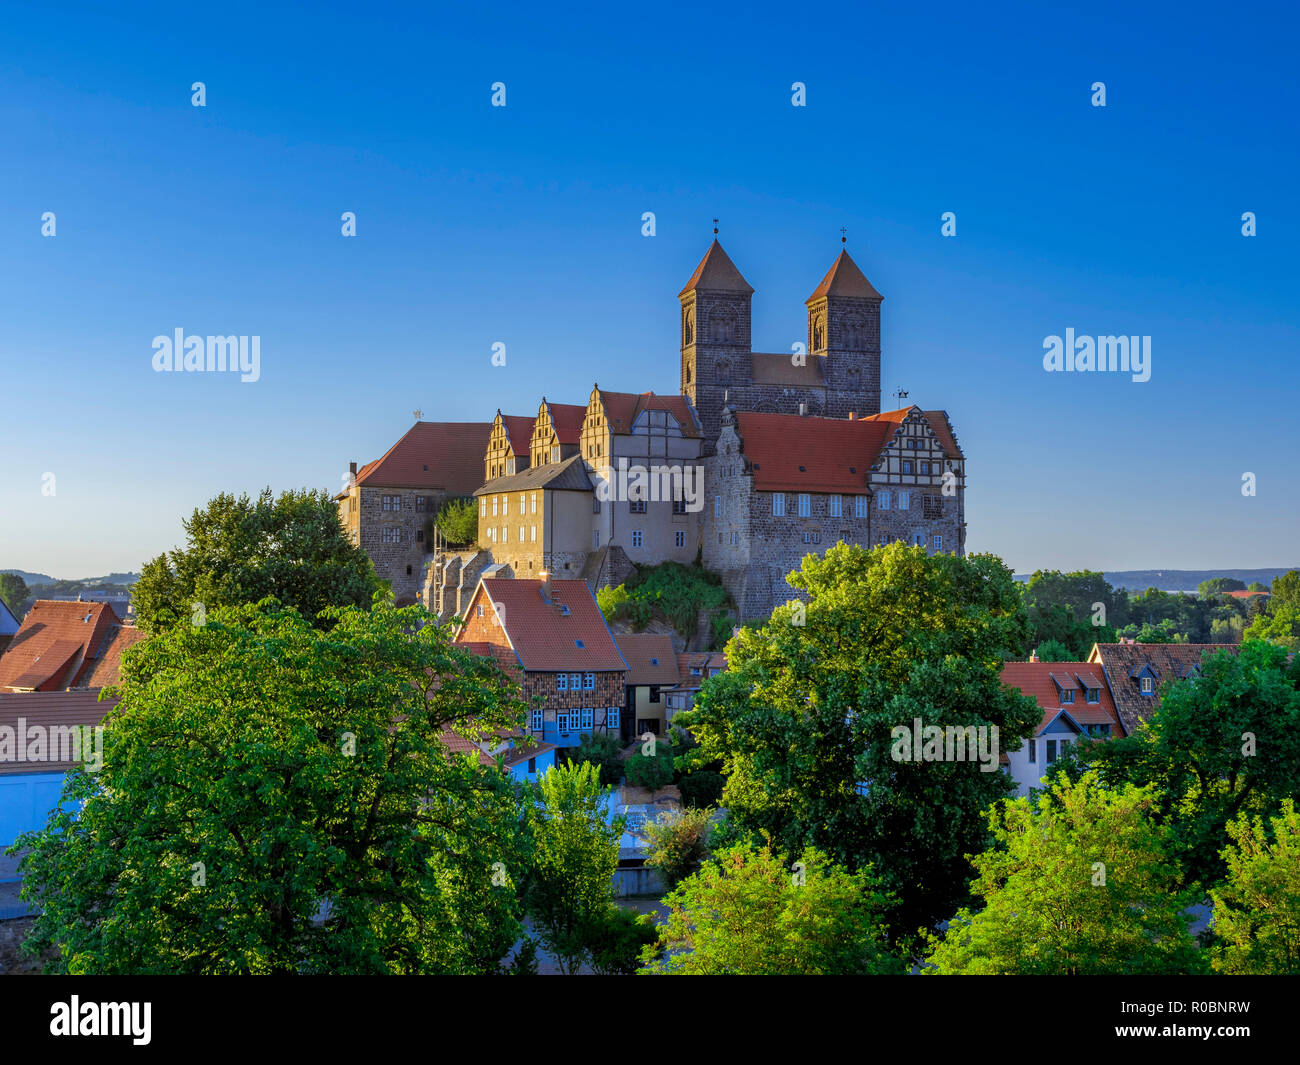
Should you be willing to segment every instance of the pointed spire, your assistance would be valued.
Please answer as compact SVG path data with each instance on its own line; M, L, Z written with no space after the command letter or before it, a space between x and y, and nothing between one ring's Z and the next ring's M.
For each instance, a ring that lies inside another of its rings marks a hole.
M752 294L754 290L745 280L715 238L711 245L684 288L679 294L679 298L693 290L733 292Z
M871 284L850 256L846 250L842 250L834 263L817 288L809 298L808 303L826 296L875 299L884 299L881 295Z

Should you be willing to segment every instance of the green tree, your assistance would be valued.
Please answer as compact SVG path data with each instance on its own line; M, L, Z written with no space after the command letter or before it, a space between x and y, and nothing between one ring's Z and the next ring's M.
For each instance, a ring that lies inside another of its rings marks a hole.
M1204 580L1198 585L1197 594L1203 598L1219 595L1223 595L1233 591L1247 590L1245 583L1239 580L1231 578L1220 577Z
M1064 644L1055 640L1047 640L1037 646L1035 653L1038 659L1045 662L1058 662L1077 661L1081 660Z
M443 738L452 730L472 740L522 727L525 705L492 660L465 652L419 608L331 609L332 629L322 633L294 610L246 606L213 611L204 626L177 625L138 645L126 661L119 706L106 719L102 770L70 773L65 799L85 803L78 816L57 812L44 830L21 838L24 897L42 907L26 946L33 954L57 946L55 971L78 974L475 973L494 971L522 930L512 871L523 868L517 801L505 773L449 749Z
M222 493L183 523L188 547L163 554L146 563L132 593L138 625L152 632L176 623L200 623L203 615L221 607L259 602L271 596L313 621L326 607L369 607L381 584L367 555L349 540L339 521L336 504L325 491L285 491L276 499L267 487L256 500Z
M1259 614L1244 631L1242 640L1257 640L1266 641L1293 651L1300 650L1300 607L1284 604L1270 612Z
M449 544L459 546L476 543L478 532L478 505L473 498L447 500L440 508L434 521L438 530Z
M611 903L603 914L593 922L593 927L588 934L590 964L596 975L636 975L641 954L647 946L656 942L659 937L650 914L636 914Z
M1152 818L1152 790L1127 786L1121 791L1106 791L1093 773L1076 782L1056 779L1052 796L1041 797L1036 808L1025 798L998 803L988 815L996 846L971 859L979 875L972 888L983 904L977 912L962 908L942 936L927 936L933 949L924 972L934 974L1092 975L1114 973L1180 974L1196 971L1200 964L1185 911L1195 896L1179 890L1180 867L1166 852L1161 833Z
M666 812L656 821L648 821L642 830L650 846L646 864L658 870L669 888L675 888L683 879L696 873L709 854L709 838L716 812L713 808L686 808Z
M623 825L622 818L608 818L609 791L600 784L598 766L586 763L549 769L533 786L534 800L527 809L533 850L531 874L527 890L528 911L540 932L541 941L556 958L564 974L576 974L606 930Z
M31 592L24 579L16 574L0 573L0 599L21 621L22 615L21 605Z
M1162 820L1168 825L1173 852L1183 862L1186 884L1199 881L1208 888L1221 881L1225 867L1220 853L1226 841L1226 825L1243 814L1262 815L1277 813L1283 800L1300 792L1300 657L1288 666L1286 649L1250 640L1235 653L1224 649L1201 660L1201 675L1163 685L1160 706L1144 727L1130 737L1100 742L1081 741L1071 757L1054 762L1054 770L1077 776L1085 769L1094 768L1108 786L1118 788L1128 784L1154 787Z
M1291 570L1275 579L1272 584L1272 591L1270 599L1270 607L1290 606L1300 608L1300 570Z
M1226 826L1232 844L1222 852L1227 866L1226 879L1211 895L1214 905L1214 932L1218 941L1213 950L1213 966L1216 971L1231 974L1300 974L1300 818L1290 797L1282 802L1280 815L1272 820L1271 834L1260 819L1242 817Z
M839 543L822 557L808 556L788 581L809 594L809 603L783 605L762 628L744 630L728 645L728 671L707 680L693 710L674 719L700 741L693 754L701 763L722 759L726 781L722 802L738 835L770 840L776 852L792 856L813 845L850 870L872 865L900 900L895 931L916 929L950 914L967 898L963 855L982 850L988 838L983 810L1012 789L1006 775L979 761L901 761L894 758L893 730L921 719L927 727L997 727L1002 751L1016 749L1042 717L1036 701L1004 687L999 676L1004 658L1024 646L1028 630L1019 590L1006 566L992 556L927 555L926 550L897 543L874 550Z
M1086 571L1066 574L1041 570L1035 572L1023 587L1023 597L1033 634L1031 646L1049 641L1059 642L1069 649L1062 660L1084 660L1095 642L1114 642L1114 628L1124 623L1127 615L1127 596L1111 586L1100 572Z
M883 918L892 901L868 869L854 874L832 864L824 855L810 847L788 868L768 849L735 846L724 850L674 889L664 900L671 910L667 922L659 927L659 942L645 951L643 973L654 975L818 975L899 973L903 967L889 951Z
M622 745L617 735L609 733L582 733L579 746L568 750L567 757L570 763L591 763L598 767L600 775L600 783L606 787L616 786L624 780L625 765L622 755Z

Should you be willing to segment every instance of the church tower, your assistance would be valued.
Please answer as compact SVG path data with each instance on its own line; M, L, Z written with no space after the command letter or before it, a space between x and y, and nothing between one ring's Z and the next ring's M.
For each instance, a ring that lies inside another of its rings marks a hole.
M826 417L845 418L851 411L864 416L881 411L881 297L846 251L842 252L806 303L808 310L808 356L821 358L827 396Z
M679 296L681 308L681 393L690 398L701 420L706 441L717 440L722 408L729 388L736 390L751 382L751 304L753 290L715 239Z

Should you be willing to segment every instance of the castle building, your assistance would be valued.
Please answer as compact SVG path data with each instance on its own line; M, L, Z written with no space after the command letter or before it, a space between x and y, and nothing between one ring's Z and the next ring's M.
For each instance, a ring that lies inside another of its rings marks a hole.
M913 406L881 412L881 295L844 249L806 301L806 342L789 353L755 352L751 340L752 289L715 238L680 294L680 394L670 396L592 389L585 405L541 401L535 418L498 414L490 425L469 424L459 445L430 440L424 451L406 437L383 459L364 468L351 492L340 496L344 521L397 590L419 585L420 527L434 491L476 497L480 516L476 552L435 562L425 603L445 618L463 609L480 576L582 578L593 589L625 580L634 566L697 560L721 574L743 620L761 618L796 594L783 579L810 553L821 553L839 541L871 547L899 540L935 551L965 552L965 458L946 412ZM451 467L474 467L472 487ZM466 442L477 447L477 462L465 461ZM398 495L388 486L398 479L408 491Z

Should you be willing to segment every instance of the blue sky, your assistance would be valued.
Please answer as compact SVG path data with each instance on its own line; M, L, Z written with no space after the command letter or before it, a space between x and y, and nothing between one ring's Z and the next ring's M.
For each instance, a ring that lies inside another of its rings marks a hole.
M534 413L540 398L584 403L593 381L620 391L677 391L677 293L706 248L717 215L725 248L754 287L754 347L779 352L805 337L805 301L837 253L843 225L854 257L884 297L884 391L949 412L968 457L968 548L1000 554L1016 569L1253 567L1299 563L1297 156L1293 7L1194 4L1143 11L1102 3L1045 12L1041 5L647 7L514 5L200 6L64 6L8 10L0 62L0 565L75 577L129 569L181 541L180 519L220 490L339 486L349 461L376 458L408 428L418 407L429 420L489 420L495 412ZM261 380L152 372L153 336L185 332L261 336ZM1152 336L1152 379L1044 372L1042 339L1065 332ZM357 237L340 236L341 212L357 213ZM940 236L942 212L957 213L957 237ZM1256 212L1258 236L1241 236L1242 212ZM206 83L207 107L191 107L192 82ZM1106 83L1106 108L1090 105L1092 82ZM807 107L791 106L793 82L807 84ZM489 105L495 81L506 83L507 107ZM642 212L656 212L657 235L641 236ZM490 365L493 343L507 344L507 366ZM57 236L40 235L45 211L56 213ZM1241 495L1242 473L1257 475L1257 495Z

